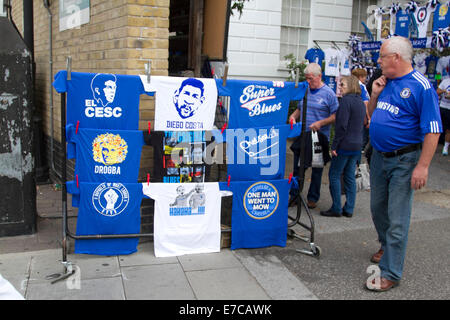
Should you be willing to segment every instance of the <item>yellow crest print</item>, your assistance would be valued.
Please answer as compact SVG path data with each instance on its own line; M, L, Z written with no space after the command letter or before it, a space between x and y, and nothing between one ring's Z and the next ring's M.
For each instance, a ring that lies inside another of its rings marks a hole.
M128 151L128 147L126 141L118 134L116 135L107 133L99 135L95 138L92 144L94 161L107 165L119 164L125 160Z
M447 4L442 4L439 10L439 15L442 17L446 16L447 12L448 12L448 8Z

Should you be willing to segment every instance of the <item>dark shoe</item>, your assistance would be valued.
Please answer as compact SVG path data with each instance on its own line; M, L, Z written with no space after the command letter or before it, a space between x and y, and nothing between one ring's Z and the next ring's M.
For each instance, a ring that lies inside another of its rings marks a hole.
M326 211L322 211L319 213L323 216L330 217L339 217L343 216L339 213L337 213L333 211L331 209Z
M370 282L366 281L366 288L369 290L376 292L384 292L389 290L399 285L399 281L392 281L382 277L374 279Z
M371 257L370 261L374 263L379 263L382 257L384 252L383 249L380 248L378 252L377 252Z
M354 213L350 213L343 211L342 210L342 215L348 218L352 218L353 214Z
M308 208L312 209L316 208L317 205L316 202L315 202L308 200L307 203Z

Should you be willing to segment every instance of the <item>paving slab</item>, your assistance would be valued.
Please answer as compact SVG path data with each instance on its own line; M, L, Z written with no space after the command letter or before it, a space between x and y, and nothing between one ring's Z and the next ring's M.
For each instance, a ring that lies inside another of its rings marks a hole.
M123 282L126 298L128 300L191 300L196 298L180 265L178 264L162 264L160 265L134 266L122 268Z
M268 300L270 298L264 290L245 268L241 267L231 268L186 272L186 275L191 285L196 296L200 300Z

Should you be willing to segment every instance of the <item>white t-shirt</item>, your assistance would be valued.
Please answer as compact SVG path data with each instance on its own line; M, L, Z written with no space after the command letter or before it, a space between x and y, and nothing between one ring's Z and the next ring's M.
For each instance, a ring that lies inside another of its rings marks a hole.
M442 57L438 60L436 68L436 73L441 74L442 78L441 79L443 80L449 77L449 68L450 56L446 56Z
M0 275L0 300L25 300L24 298L15 288L9 281L2 277L1 273Z
M143 183L143 193L149 197L155 200L154 217L154 251L156 257L160 257L177 256L187 254L194 254L216 252L220 252L220 242L221 230L220 226L221 210L221 197L232 195L232 192L226 191L220 191L218 182L209 182L207 183L185 183L181 184L175 183Z
M339 76L339 51L333 48L328 48L324 50L325 58L325 75L328 76Z
M339 67L340 75L345 76L347 76L351 74L350 67L350 56L351 52L349 49L345 48L339 51L339 63L340 69Z
M203 131L212 130L214 122L216 106L217 106L217 87L214 79L157 76L152 76L150 85L152 90L150 91L155 91L155 130L162 131ZM144 82L146 76L141 76Z
M439 84L439 88L448 92L449 92L448 96L446 93L442 93L440 102L440 106L441 108L450 109L450 78L446 78Z
M432 14L435 11L436 7L432 8L429 4L425 6L419 7L416 8L415 12L412 13L417 25L418 31L418 38L425 38L426 36L429 21Z
M426 64L426 59L428 55L427 54L422 52L415 55L413 59L414 64L414 68L418 71L424 75L425 75L427 67Z

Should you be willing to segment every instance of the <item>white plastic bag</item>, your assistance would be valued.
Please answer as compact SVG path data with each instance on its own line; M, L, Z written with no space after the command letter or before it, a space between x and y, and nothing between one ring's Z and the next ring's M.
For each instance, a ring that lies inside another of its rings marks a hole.
M355 176L356 182L356 186L357 192L361 191L370 190L370 175L368 169L367 164L359 164L356 168Z
M312 142L312 161L311 166L314 168L323 168L324 166L323 155L322 146L320 145L317 132L311 132Z

